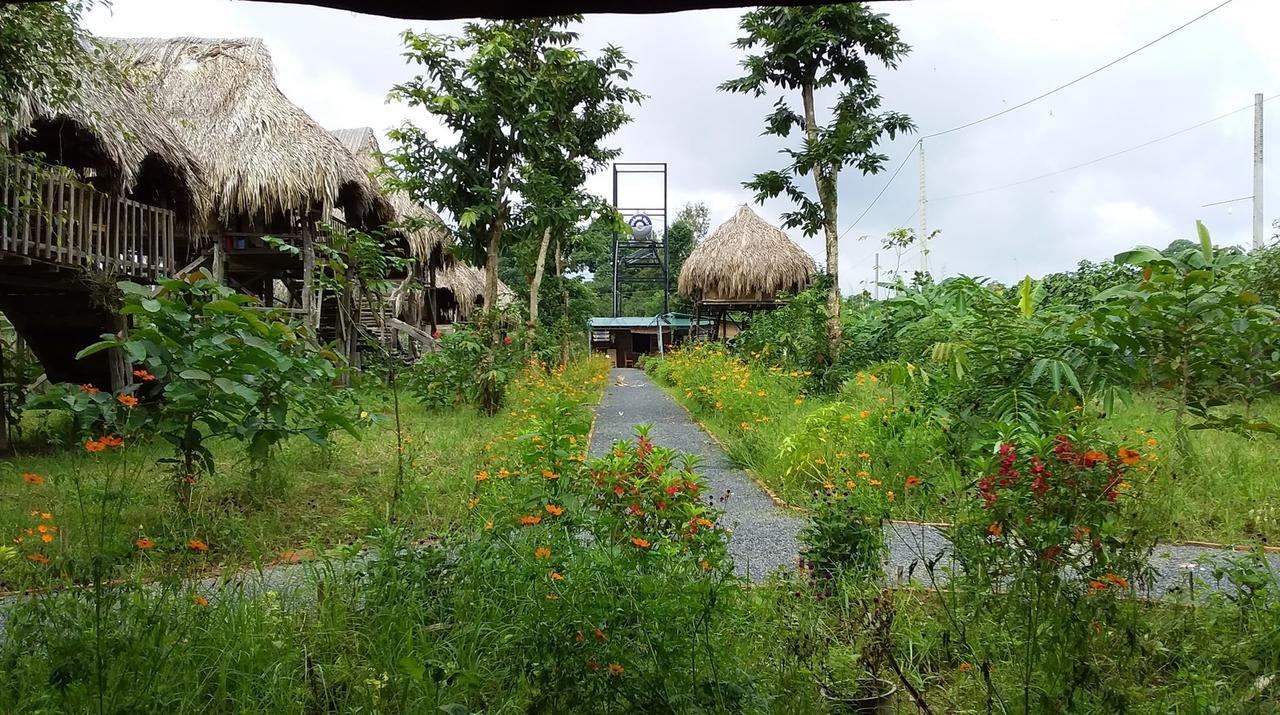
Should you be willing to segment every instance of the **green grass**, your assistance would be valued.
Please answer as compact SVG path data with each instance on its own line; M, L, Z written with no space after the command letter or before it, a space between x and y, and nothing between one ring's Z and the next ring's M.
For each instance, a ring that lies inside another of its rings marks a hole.
M350 542L386 520L397 473L397 447L389 392L378 390L363 396L369 419L358 440L341 432L324 448L298 437L288 441L272 459L268 475L254 480L239 445L225 440L215 444L217 471L201 476L185 509L174 496L168 469L156 460L172 456L165 444L139 443L95 456L76 446L55 446L62 422L58 414L44 415L15 455L0 465L0 545L23 537L19 552L61 556L67 577L82 581L89 571L88 556L93 540L83 532L97 522L91 505L105 486L117 495L107 529L116 537L115 549L127 551L145 572L161 572L176 561L196 568L237 567ZM428 412L411 399L402 399L405 482L398 523L422 539L453 528L464 513L471 477L484 459L483 445L509 428L511 416L484 417L470 407ZM0 589L23 587L22 570L11 558L8 571L0 560ZM196 560L185 544L197 538L209 545L209 553ZM59 529L51 544L38 544L40 523ZM144 554L132 544L143 536L156 545ZM22 480L24 472L39 475L45 482L37 486Z
M787 502L801 507L828 483L842 483L851 475L863 470L895 495L891 510L894 518L940 522L953 521L957 500L973 498L962 458L950 452L939 423L927 419L922 405L909 415L899 393L867 380L836 396L801 396L798 379L752 364L744 385L720 355L686 359L680 375L670 368L659 368L659 383L717 437L735 463L747 469ZM1223 543L1280 543L1280 483L1276 469L1280 439L1266 434L1250 437L1218 431L1191 431L1192 456L1181 459L1173 449L1173 417L1167 402L1154 393L1139 393L1131 405L1122 405L1100 423L1105 434L1144 453L1143 468L1150 477L1142 495L1143 520L1157 525L1163 540L1196 540ZM1280 423L1280 396L1253 406L1256 415ZM912 475L923 483L907 490L905 482ZM871 456L866 461L855 456L863 451ZM824 411L836 410L837 417L824 416Z

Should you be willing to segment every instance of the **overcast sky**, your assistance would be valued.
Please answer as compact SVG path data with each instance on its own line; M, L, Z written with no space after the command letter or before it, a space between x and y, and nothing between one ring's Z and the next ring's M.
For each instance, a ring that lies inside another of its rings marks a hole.
M947 198L1052 172L1146 142L1251 104L1255 92L1280 95L1280 1L1235 0L1213 14L1117 65L1022 110L925 142L929 230L941 229L929 260L934 273L984 275L1007 281L1070 268L1080 259L1102 260L1138 243L1158 246L1193 235L1195 219L1204 219L1218 243L1248 245L1252 233L1249 201L1206 208L1202 205L1252 194L1252 111L1244 111L1152 146L1045 179L963 198ZM1079 0L1067 4L1016 0L921 0L876 4L896 22L913 50L897 70L876 71L886 107L908 113L925 134L957 126L1025 100L1095 69L1202 13L1222 0ZM782 166L778 142L759 135L773 99L718 93L715 86L738 73L739 52L731 47L740 11L702 11L664 15L588 17L580 29L585 48L617 43L637 64L633 85L650 97L615 139L626 161L664 161L669 164L670 206L705 200L715 226L752 197L740 185L755 172ZM328 129L370 125L381 132L414 115L384 100L390 86L413 75L401 56L401 30L454 31L459 23L418 23L304 6L212 0L114 0L112 9L99 8L88 18L89 30L106 36L262 37L272 51L282 91ZM870 280L878 239L896 226L918 226L919 170L913 157L861 224L849 227L889 178L845 173L840 184L841 280L845 292L855 292ZM1266 224L1280 213L1280 150L1267 155ZM884 145L890 171L908 154L915 136ZM821 238L791 234L822 263ZM787 205L777 200L756 209L772 222ZM1267 124L1276 128L1280 102L1269 102ZM597 192L609 194L608 172L594 179ZM890 269L899 259L881 251L881 266ZM904 269L920 265L914 252L901 260Z

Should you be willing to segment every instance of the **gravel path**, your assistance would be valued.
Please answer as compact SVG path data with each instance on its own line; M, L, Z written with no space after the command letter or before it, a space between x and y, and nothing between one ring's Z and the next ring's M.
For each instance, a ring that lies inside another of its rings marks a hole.
M632 439L636 425L651 424L650 438L657 444L701 457L700 471L725 514L726 523L733 530L729 548L739 573L758 581L777 568L794 566L798 551L796 536L804 521L800 516L779 507L741 470L733 466L720 448L685 411L640 369L614 369L598 409L591 449L593 457L606 453L615 441Z
M775 504L747 474L733 465L715 441L691 417L689 413L639 369L616 369L611 372L610 381L598 409L591 451L593 457L605 453L614 441L632 439L636 425L651 424L650 436L656 444L700 456L702 471L714 494L724 498L721 508L732 531L730 548L739 572L759 581L778 567L794 567L798 550L797 533L803 525L803 516ZM896 584L911 581L924 586L941 585L932 583L923 562L934 559L936 575L950 566L949 545L942 530L926 525L894 523L885 526L889 550L887 574ZM1159 597L1187 587L1189 571L1209 589L1217 588L1212 576L1213 566L1235 555L1229 550L1161 543L1154 551L1150 562L1157 576L1148 589L1150 597ZM1273 573L1280 575L1280 554L1267 554Z

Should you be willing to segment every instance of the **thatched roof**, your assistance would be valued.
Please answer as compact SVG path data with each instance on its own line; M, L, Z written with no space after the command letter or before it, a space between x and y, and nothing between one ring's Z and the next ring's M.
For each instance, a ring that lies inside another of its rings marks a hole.
M196 159L145 91L127 78L113 75L110 63L103 62L84 68L74 68L79 89L73 100L56 107L46 97L33 95L21 96L16 116L9 118L10 128L17 131L15 148L41 152L72 169L93 169L93 184L102 190L127 195L140 188L152 190L142 199L155 204L163 196L166 204L176 209L183 220L209 211L207 184L203 181ZM0 126L0 147L6 133Z
M755 302L772 300L781 292L795 293L807 286L816 268L813 258L780 229L766 222L745 204L732 217L717 228L693 250L684 263L678 280L678 291L681 296L716 301Z
M391 210L360 162L314 120L282 94L276 83L270 54L261 39L130 39L111 40L149 81L155 101L199 163L211 189L214 217L225 222L234 215L269 215L276 211L317 206L338 206L347 211L348 222L384 223Z
M415 202L405 192L389 190L376 177L385 169L376 135L371 127L332 130L331 134L360 162L367 173L375 177L394 211L393 221L403 223L411 228L400 232L407 239L414 257L425 263L434 254L444 259L449 257L445 249L455 241L438 215L430 209Z
M456 262L436 273L436 284L438 288L450 290L458 307L458 317L464 320L469 319L473 311L483 303L485 288L485 278L484 269L460 262ZM505 307L513 303L516 297L514 291L499 279L498 284L498 307Z

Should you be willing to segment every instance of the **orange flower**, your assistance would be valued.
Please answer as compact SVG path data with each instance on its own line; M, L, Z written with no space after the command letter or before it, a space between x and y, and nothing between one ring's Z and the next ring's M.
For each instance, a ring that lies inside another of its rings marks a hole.
M146 550L154 547L154 542L148 538L144 537L135 540L135 546L140 549Z
M1142 455L1136 451L1123 447L1119 448L1117 456L1123 464L1132 466L1141 463Z
M484 481L490 478L489 474L487 470L482 470L475 475L475 481Z
M80 387L80 391L92 395L96 395L99 391L99 389L90 384L82 384Z
M611 663L609 666L609 670L611 674L618 675L622 674L624 671L624 667L617 663Z
M549 470L543 470L543 475L546 479L551 480L559 479L560 475Z
M867 410L863 410L859 413L861 418L867 418L870 416L870 412Z
M102 436L98 441L102 444L107 447L117 448L123 446L124 442L122 438L117 436Z
M35 485L40 485L44 483L44 478L34 473L25 473L21 476L25 482Z
M96 440L85 441L84 447L86 451L93 453L98 453L103 451L107 448L104 444Z
M147 370L143 369L134 370L132 374L136 377L145 382L153 381L156 379L154 375L150 374Z
M543 519L539 516L524 516L519 519L519 523L526 525L535 525L539 523Z
M43 512L39 513L40 520L48 521L52 519L52 514L49 512ZM34 516L34 511L33 514Z
M563 575L555 571L551 571L549 574L550 578L555 581L560 581L564 580Z
M1109 571L1104 577L1106 581L1112 584L1117 585L1123 588L1128 589L1130 586L1129 582L1124 578Z
M552 553L550 549L546 547L538 547L534 553L535 558L538 559L549 558Z
M559 595L551 593L546 594L545 599L550 601L559 600Z
M1083 456L1084 461L1086 466L1092 466L1098 463L1105 463L1108 459L1108 455L1102 452L1096 451L1087 451Z
M649 548L651 544L648 540L638 537L634 537L631 539L631 543L638 548L645 549Z
M554 516L558 516L562 515L564 511L563 507L558 506L553 504L547 504L544 509L549 513Z
M987 528L987 533L993 536L998 537L1002 536L1003 532L1003 526L999 523L991 523Z
M967 662L963 662L958 667L959 672L966 672L972 668L971 664Z
M209 548L206 543L199 539L192 539L187 544L190 549L202 553L207 552Z
M198 594L193 594L193 602L198 605L202 607L206 607L209 605L209 601L204 597Z
M867 452L863 451L858 453L858 457L863 460L865 460L869 459L871 455Z
M48 533L44 533L41 537L42 542L47 543L51 543L53 540L53 536Z
M886 497L888 501L892 502L896 499L895 495L893 491L890 491L886 492Z
M1107 589L1107 584L1101 581L1097 580L1091 580L1089 583L1090 588L1096 591L1101 591Z
M118 402L126 407L131 408L135 407L138 403L137 398L131 395L122 394L117 397Z
M912 475L906 478L905 483L905 488L909 489L922 483L922 479L916 476Z
M47 565L51 562L49 560L46 556L37 553L27 556L28 560L43 565Z
M605 641L606 637L605 633L599 628L594 629L594 637L599 641Z

